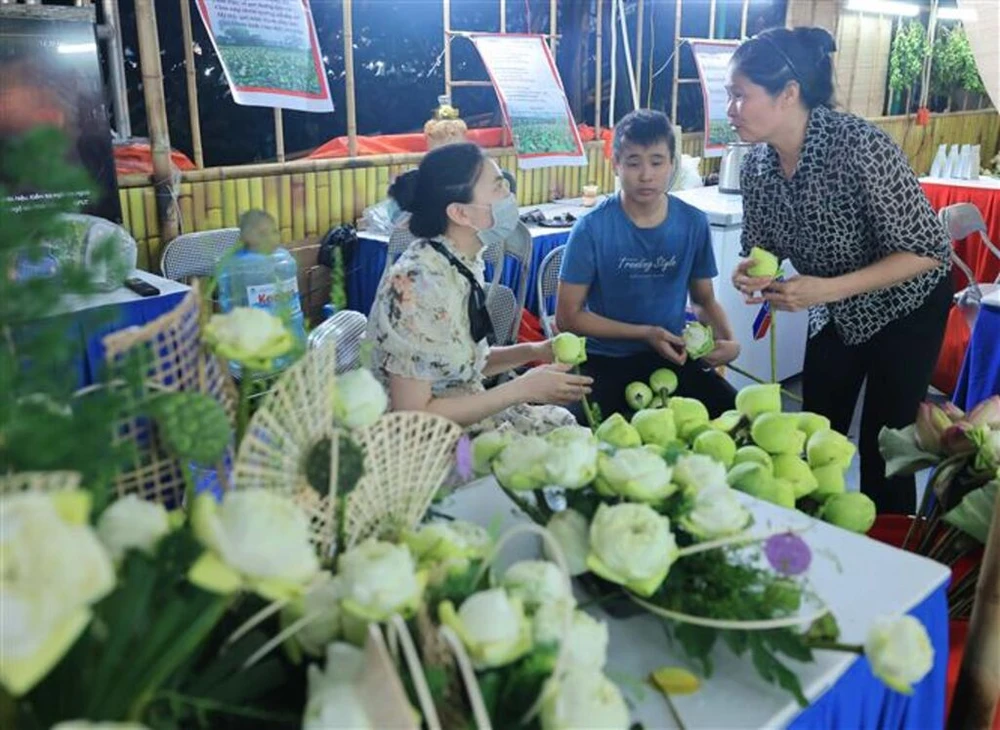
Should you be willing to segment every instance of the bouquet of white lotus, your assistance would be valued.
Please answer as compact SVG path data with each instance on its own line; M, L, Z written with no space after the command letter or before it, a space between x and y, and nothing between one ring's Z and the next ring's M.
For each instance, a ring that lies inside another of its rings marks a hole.
M634 384L627 396L642 401L631 422L613 414L593 432L583 427L558 428L544 437L523 437L486 433L473 442L474 467L481 474L492 473L509 496L538 523L546 525L563 547L571 571L591 592L623 595L633 604L663 618L677 643L710 674L712 649L720 640L738 655L751 654L754 666L766 681L778 683L805 705L798 679L779 657L809 662L816 647L862 652L863 648L839 645L836 622L820 598L810 590L807 578L813 555L805 541L795 533L750 536L751 515L734 487L760 497L770 496L759 485L775 485L790 493L785 506L820 490L820 477L836 471L820 496L824 518L863 531L872 524L867 514L859 518L851 506L838 504L844 499L842 474L855 448L817 415L781 413L779 386L752 386L739 393L736 410L713 421L700 401L672 396L677 380L668 369L654 374L652 385ZM879 658L868 651L875 671L893 687L905 687L930 671L931 649L921 625L919 647L904 678L876 666ZM660 397L665 405L651 409L653 397ZM556 512L550 505L562 502L566 507Z

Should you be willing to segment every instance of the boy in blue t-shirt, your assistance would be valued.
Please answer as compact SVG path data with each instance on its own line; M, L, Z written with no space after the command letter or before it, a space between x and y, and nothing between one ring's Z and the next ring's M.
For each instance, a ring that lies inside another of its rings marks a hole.
M696 208L666 193L675 160L675 141L670 121L661 111L636 110L619 121L614 130L613 161L621 182L621 194L608 198L574 225L564 254L557 300L557 328L588 337L588 360L580 369L594 378L593 397L605 415L629 412L625 399L625 388L631 381L646 381L657 368L667 367L677 372L679 383L676 394L701 399L713 416L734 407L735 390L713 369L735 359L740 351L725 313L714 294L712 279L717 273L706 215ZM713 328L716 348L698 361L688 359L681 336L689 293L699 320Z

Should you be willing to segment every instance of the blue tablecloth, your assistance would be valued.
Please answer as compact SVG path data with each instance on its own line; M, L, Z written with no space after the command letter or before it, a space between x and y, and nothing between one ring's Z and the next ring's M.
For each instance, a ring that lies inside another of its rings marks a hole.
M385 242L358 234L357 250L345 252L345 281L348 309L369 314L385 264L387 247ZM525 308L537 315L537 277L542 260L549 252L567 241L570 230L564 229L540 235L533 235L532 259L528 276L528 286ZM519 274L516 262L507 258L500 282L516 290L519 283ZM492 275L491 267L487 267L486 278L490 279Z
M789 724L790 730L931 730L943 727L945 718L945 694L949 647L946 584L935 591L909 613L918 619L927 629L934 651L934 664L930 673L916 686L911 697L901 694L890 689L874 676L866 658L860 656L834 686L820 697Z
M967 411L992 395L1000 394L1000 308L992 305L983 305L979 311L959 377L953 401Z

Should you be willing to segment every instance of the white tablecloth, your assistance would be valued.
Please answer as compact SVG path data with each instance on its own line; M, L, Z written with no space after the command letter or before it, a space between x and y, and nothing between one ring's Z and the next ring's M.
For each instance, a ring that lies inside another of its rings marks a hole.
M755 516L754 530L767 534L786 528L808 528L802 535L814 553L809 575L817 593L830 606L840 626L843 643L862 644L872 622L880 616L902 614L912 609L949 579L949 569L933 561L900 550L741 494ZM716 671L695 695L672 697L684 725L691 730L783 727L801 711L790 694L759 679L748 658L739 659L725 648L717 648L713 657ZM670 651L660 620L646 614L623 620L610 618L600 607L591 605L587 611L609 623L611 638L608 671L643 681L651 671L666 665L685 665L683 655ZM455 493L437 508L445 514L485 525L501 515L504 528L526 519L491 479L480 480ZM806 697L813 700L833 685L857 657L845 653L818 651L812 664L788 663L800 678ZM677 728L661 695L648 687L639 698L625 688L634 704L633 716L650 730ZM520 559L537 555L538 545L525 537L504 553L507 558Z
M1000 177L995 177L981 176L977 179L973 180L968 180L948 178L944 178L924 177L919 179L921 183L956 186L961 187L968 187L984 189L1000 189Z
M60 301L58 309L54 314L74 313L111 305L126 304L146 299L151 300L157 297L144 298L127 288L123 286L109 292L104 292L86 296L66 295ZM135 270L128 276L139 278L159 289L159 298L189 291L190 287L184 284L161 277L142 270Z

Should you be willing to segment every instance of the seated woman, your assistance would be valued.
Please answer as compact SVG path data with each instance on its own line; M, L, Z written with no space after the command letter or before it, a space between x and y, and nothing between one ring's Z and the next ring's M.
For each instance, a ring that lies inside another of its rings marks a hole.
M448 418L473 432L503 428L526 434L539 434L576 421L567 410L554 406L574 403L590 392L591 378L569 373L564 365L540 365L512 380L487 390L483 379L534 362L552 363L551 342L495 347L493 328L485 305L483 247L495 241L503 241L514 229L518 220L517 204L499 167L474 144L463 143L444 146L427 153L416 173L398 178L389 192L410 215L409 228L419 239L406 250L382 280L369 319L368 339L373 343L371 366L388 389L393 410L426 411Z

